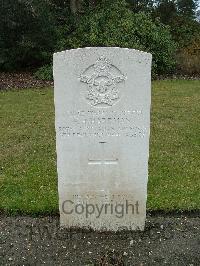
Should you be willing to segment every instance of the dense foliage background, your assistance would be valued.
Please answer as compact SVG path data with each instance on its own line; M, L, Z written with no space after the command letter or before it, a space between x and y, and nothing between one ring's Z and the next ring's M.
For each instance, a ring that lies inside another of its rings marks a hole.
M53 52L66 49L89 46L114 46L134 48L150 52L153 54L153 71L154 75L167 74L177 72L185 74L196 74L200 73L200 24L197 18L197 0L140 0L67 0L14 0L0 0L1 5L0 24L0 70L5 71L10 71L24 69L38 69L36 75L41 78L46 79L51 78L52 72L52 56Z

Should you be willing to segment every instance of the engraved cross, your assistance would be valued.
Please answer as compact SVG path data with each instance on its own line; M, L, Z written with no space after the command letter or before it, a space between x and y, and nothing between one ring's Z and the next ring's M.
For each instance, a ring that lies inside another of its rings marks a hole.
M118 160L117 158L115 159L105 159L105 147L104 147L106 142L99 142L101 145L101 157L98 159L89 159L88 161L88 165L97 165L101 166L100 169L102 178L104 179L105 177L105 166L108 165L116 165L118 164Z
M88 162L89 165L117 165L118 163L118 159L105 159L104 156L105 158L104 153L105 153L104 150L105 150L104 146L106 142L99 142L101 145L101 158L99 159L93 160L95 159L89 159Z

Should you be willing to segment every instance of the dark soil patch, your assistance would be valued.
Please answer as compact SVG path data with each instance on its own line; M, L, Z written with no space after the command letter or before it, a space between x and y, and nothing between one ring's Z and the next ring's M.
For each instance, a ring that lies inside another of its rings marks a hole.
M172 75L168 74L170 75L163 75L157 76L153 79L158 80L198 80L200 79L200 75L191 75L175 74L170 74Z
M33 88L40 88L49 86L53 86L53 82L51 81L39 80L35 78L33 74L28 72L12 73L6 73L2 72L1 74L0 72L0 90L20 89Z
M41 217L36 218L25 216L10 216L0 215L0 224L1 228L0 232L1 260L1 265L86 265L90 266L95 265L119 265L117 266L127 265L200 265L200 217L187 217L180 215L180 217L162 216L148 216L146 224L146 230L143 232L134 232L100 233L89 231L60 229L59 224L59 217L55 216Z
M42 80L38 80L31 72L7 73L3 72L1 73L0 74L0 90L20 89L35 88L41 88L49 86L53 86L53 81ZM173 75L171 75L159 76L155 77L155 80L174 79L194 80L199 80L200 76L196 75L197 76L190 76L177 74Z

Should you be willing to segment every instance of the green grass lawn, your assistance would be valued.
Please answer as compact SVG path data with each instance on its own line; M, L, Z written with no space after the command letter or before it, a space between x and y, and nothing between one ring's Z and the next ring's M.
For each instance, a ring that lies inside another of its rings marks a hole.
M5 91L0 93L1 118L0 143L1 150L0 157L1 164L0 175L0 209L12 213L21 212L34 214L52 212L58 212L58 201L55 144L54 119L53 90L48 88L47 89L35 90L31 89L14 91ZM153 83L152 96L151 125L150 153L149 170L148 197L148 209L155 210L185 210L200 209L200 98L200 81L168 80L170 81L157 81Z

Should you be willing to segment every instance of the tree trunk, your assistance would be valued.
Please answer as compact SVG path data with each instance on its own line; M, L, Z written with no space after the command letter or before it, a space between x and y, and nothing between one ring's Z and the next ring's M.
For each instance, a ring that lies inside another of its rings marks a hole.
M72 14L82 13L83 12L82 8L83 2L85 0L70 0L70 7ZM97 4L98 0L90 0L89 3L91 7L95 7Z
M72 13L75 14L78 12L77 4L77 0L70 0L70 8Z

